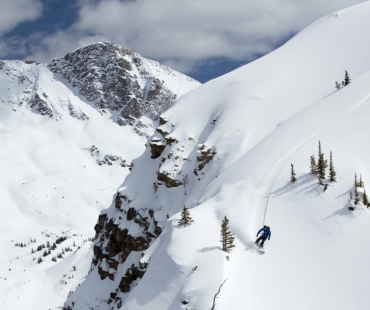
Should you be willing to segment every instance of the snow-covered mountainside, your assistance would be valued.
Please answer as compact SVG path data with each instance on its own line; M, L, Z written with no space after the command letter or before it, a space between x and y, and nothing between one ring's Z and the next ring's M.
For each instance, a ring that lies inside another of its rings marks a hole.
M104 113L88 98L83 96L82 90L74 87L58 73L53 73L46 64L41 64L30 61L0 61L0 193L1 197L0 238L0 281L1 309L56 309L62 306L69 294L85 277L91 264L93 229L100 211L109 205L118 188L130 171L134 159L144 152L148 136L152 135L155 122L155 114L165 109L174 97L178 97L199 84L154 62L142 59L136 54L131 53L139 61L151 66L152 71L147 70L148 95L153 87L158 91L151 97L147 95L145 103L153 109L142 110L133 126L119 126L114 116L114 108L106 108ZM100 70L86 54L85 65L91 64L91 68L117 79L124 78L106 64ZM125 96L134 98L138 93L126 93L117 82L116 91ZM99 53L101 46L111 46L107 44L97 44L88 47L92 54L96 47ZM137 84L138 77L126 75L127 83ZM164 72L176 78L167 81ZM105 80L101 79L99 86L105 89ZM57 72L56 60L52 68ZM74 69L79 70L76 63Z
M65 302L65 309L127 309L131 310L196 309L367 309L370 302L367 286L370 279L368 233L370 225L370 213L364 200L369 192L370 168L370 132L369 128L370 106L370 46L369 42L370 2L364 3L326 16L304 30L279 49L260 59L198 88L179 99L171 109L161 115L160 125L141 156L134 160L134 166L115 196L110 207L102 211L97 222L92 264L86 279ZM336 181L330 181L327 167L325 177L321 171L321 186L317 175L310 172L317 164L319 140L324 159L331 162L336 172ZM225 216L230 220L230 230L235 237L234 247L229 254L221 249L221 223ZM256 232L265 224L272 228L272 236L265 246L266 253L262 255L255 247ZM185 205L194 221L187 227L179 226L180 213ZM344 79L345 69L349 72L351 83L336 90L334 82ZM354 186L355 174L365 185ZM297 182L291 182L292 168L296 174ZM315 165L309 166L313 154Z

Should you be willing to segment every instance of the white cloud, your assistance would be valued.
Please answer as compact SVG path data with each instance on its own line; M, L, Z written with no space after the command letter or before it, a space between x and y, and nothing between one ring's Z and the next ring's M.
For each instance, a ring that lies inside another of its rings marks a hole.
M33 20L41 16L42 11L43 7L41 1L42 0L0 0L0 35L14 28L19 24L24 22Z
M182 63L194 62L211 57L225 57L235 60L241 60L250 58L257 54L263 54L272 50L281 40L298 31L317 19L336 10L361 2L357 0L328 0L324 1L306 0L297 1L293 0L266 0L262 1L248 0L144 0L130 1L106 0L101 2L91 1L84 1L80 11L79 20L74 27L78 31L97 34L107 37L116 42L134 50L148 57L164 60L175 64L177 58Z
M68 29L40 39L33 47L32 56L37 60L44 61L72 50L82 45L100 40L109 40L135 51L146 57L162 61L183 72L190 72L200 62L213 57L225 57L232 60L241 61L269 52L286 38L318 19L330 13L361 2L363 0L265 0L261 1L251 0L128 0L79 0L79 19Z

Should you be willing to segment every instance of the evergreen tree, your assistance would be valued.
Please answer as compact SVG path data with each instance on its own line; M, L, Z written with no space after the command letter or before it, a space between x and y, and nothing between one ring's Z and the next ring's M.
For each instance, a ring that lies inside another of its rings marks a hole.
M189 225L194 221L191 217L190 215L190 211L184 206L181 214L181 218L178 223L181 226L185 227Z
M360 187L359 186L359 184L357 179L357 175L355 172L354 184L354 188Z
M358 187L364 188L362 187L364 187L364 183L362 179L362 175L360 173L360 179L358 183Z
M355 199L354 204L357 205L360 200L359 196L358 189L359 188L355 187Z
M318 158L320 158L322 153L321 145L321 141L319 139L318 152Z
M291 182L293 183L297 182L296 173L295 173L293 164L291 164Z
M311 155L310 160L310 173L313 174L317 174L317 167L316 160L314 155Z
M321 141L319 139L318 151L318 155L317 168L318 180L320 185L324 185L323 182L323 180L320 173L320 167L322 171L322 162L320 162L320 158L321 159L323 158L322 153L321 145ZM320 165L321 163L321 167Z
M338 90L342 87L341 84L339 84L336 80L335 85L336 89L338 89Z
M345 86L346 86L351 83L351 80L347 71L346 69L345 71L345 77L343 82L341 83Z
M328 167L327 160L324 159L324 153L322 153L321 147L321 143L319 140L319 149L318 156L319 156L318 160L317 167L319 182L320 185L324 185L323 180L324 182L326 175L326 171L324 170Z
M369 203L367 195L365 190L364 188L363 199L363 204L364 206L369 207Z
M229 229L229 219L225 216L223 222L222 220L221 229L221 236L222 250L226 252L230 252L235 245L233 244L234 242L235 237L234 236Z
M332 157L332 152L330 152L330 156L329 173L329 177L331 182L336 182L336 172L334 168Z

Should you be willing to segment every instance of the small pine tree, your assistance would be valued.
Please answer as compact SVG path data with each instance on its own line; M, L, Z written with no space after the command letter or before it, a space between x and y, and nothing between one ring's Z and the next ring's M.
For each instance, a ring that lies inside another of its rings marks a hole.
M190 215L190 211L184 206L181 214L181 218L178 223L181 226L185 227L189 225L194 221L191 217Z
M335 85L336 89L338 89L338 90L342 87L341 84L339 84L336 80Z
M341 83L345 86L346 86L351 83L351 80L347 71L346 69L345 71L345 77L343 82Z
M362 175L360 173L360 178L358 183L358 187L364 188L364 183L362 179Z
M358 178L357 180L357 175L355 172L354 183L354 188L355 188L359 187Z
M321 141L319 139L318 150L318 157L319 159L322 153L321 145Z
M369 207L369 203L367 195L365 190L364 188L363 197L363 205L367 207L367 208Z
M322 185L323 185L323 181L325 180L326 174L326 168L328 167L327 160L324 159L324 155L322 152L318 161L318 172L319 184Z
M355 197L354 204L357 205L360 200L359 196L358 189L359 188L355 187Z
M322 152L321 145L321 141L319 141L318 152L318 153L317 172L319 177L319 183L320 185L324 185L323 180L324 182L326 175L326 171L324 170L328 167L327 163L327 160L324 159L324 153Z
M294 166L295 165L291 164L291 182L293 183L297 182L296 174L294 170Z
M234 242L235 237L234 236L229 229L229 219L225 216L222 222L221 227L221 236L222 250L226 252L230 252L235 245L233 244Z
M313 174L317 174L317 167L316 160L314 155L311 155L310 160L310 173Z
M332 152L330 152L330 156L329 173L329 177L331 182L337 182L336 179L336 172L334 168L332 157Z

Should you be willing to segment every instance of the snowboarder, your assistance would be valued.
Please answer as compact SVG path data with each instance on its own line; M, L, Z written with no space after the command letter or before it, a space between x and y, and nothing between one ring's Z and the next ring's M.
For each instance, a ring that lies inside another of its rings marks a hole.
M260 242L259 249L263 249L264 241L265 243L266 239L270 240L271 234L270 227L265 225L264 226L264 227L259 230L256 236L257 238L259 234L262 233L262 234L255 242L256 245L258 246L259 241Z

